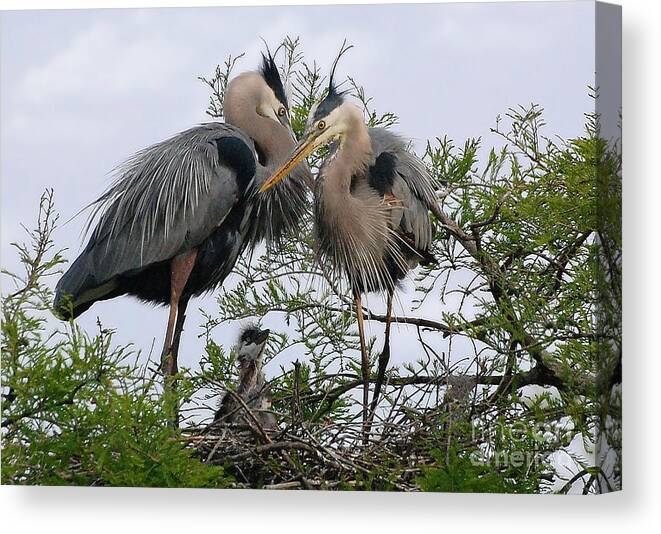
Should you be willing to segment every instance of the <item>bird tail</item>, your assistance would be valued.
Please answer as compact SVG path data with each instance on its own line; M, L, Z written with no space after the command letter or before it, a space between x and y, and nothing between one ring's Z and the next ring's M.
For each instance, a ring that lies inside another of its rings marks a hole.
M62 320L74 319L91 307L93 303L104 298L108 298L108 295L116 289L117 282L113 280L99 283L94 275L94 271L91 253L86 250L76 259L58 282L52 310L55 316Z

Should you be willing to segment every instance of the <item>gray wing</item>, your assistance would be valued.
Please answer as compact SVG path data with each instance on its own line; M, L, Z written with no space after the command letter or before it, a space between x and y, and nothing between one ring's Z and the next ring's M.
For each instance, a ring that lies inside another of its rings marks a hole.
M87 246L58 284L58 294L66 293L76 298L83 292L102 285L120 274L129 274L152 264L169 259L200 244L222 223L255 174L254 144L241 130L222 123L209 123L191 129L141 151L117 169L118 178L102 197L95 202L92 218L98 221Z
M436 213L438 209L433 181L424 163L410 150L410 143L397 135L383 128L370 128L369 132L371 138L373 151L375 155L386 153L394 155L394 176L392 181L391 192L401 204L401 210L393 210L394 224L400 226L405 233L413 236L416 248L425 252L431 246L433 234L433 226L429 216L429 211Z

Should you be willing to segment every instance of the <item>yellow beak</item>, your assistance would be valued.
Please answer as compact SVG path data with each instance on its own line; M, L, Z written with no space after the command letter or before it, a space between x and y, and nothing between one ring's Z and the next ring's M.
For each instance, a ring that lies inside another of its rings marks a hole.
M265 192L285 178L292 170L296 165L314 151L316 147L312 136L310 136L303 140L296 146L291 155L279 169L261 185L259 192Z

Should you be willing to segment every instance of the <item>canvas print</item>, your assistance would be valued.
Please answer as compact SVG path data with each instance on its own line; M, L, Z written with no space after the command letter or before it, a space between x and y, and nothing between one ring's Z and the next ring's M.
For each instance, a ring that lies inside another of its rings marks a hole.
M469 4L296 6L6 12L1 13L2 337L2 484L50 485L502 493L597 494L621 489L621 8L589 1Z

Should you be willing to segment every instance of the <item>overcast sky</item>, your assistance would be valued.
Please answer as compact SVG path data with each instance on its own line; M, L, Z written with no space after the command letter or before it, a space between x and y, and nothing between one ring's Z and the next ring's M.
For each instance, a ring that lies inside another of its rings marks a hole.
M17 269L17 258L8 243L23 238L20 222L31 226L41 191L55 187L57 207L65 221L98 195L109 184L109 170L136 151L204 120L209 93L196 76L207 75L229 54L247 53L238 70L252 70L258 63L262 37L273 46L286 35L301 36L307 58L317 58L325 70L345 37L356 47L342 59L340 72L354 76L374 98L376 109L393 111L401 118L396 130L421 144L428 138L447 134L459 142L470 136L482 136L487 144L497 142L488 132L497 115L518 104L538 103L545 107L549 132L567 137L581 134L584 113L592 108L586 89L594 80L594 4L590 1L571 2L417 5L281 7L2 12L0 80L1 261L4 268ZM139 349L161 344L167 312L163 309L151 309L127 297L94 305L78 322L87 329L96 329L96 316L102 317L105 326L117 329L117 342L136 342ZM198 299L189 311L182 358L184 365L194 365L201 351L192 349L201 319L198 308L214 309L213 299ZM56 246L69 248L69 260L79 251L83 216L57 230ZM228 347L233 343L237 325L228 325L217 331L218 341Z

